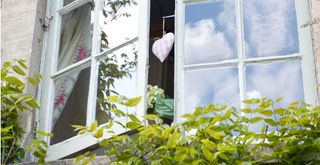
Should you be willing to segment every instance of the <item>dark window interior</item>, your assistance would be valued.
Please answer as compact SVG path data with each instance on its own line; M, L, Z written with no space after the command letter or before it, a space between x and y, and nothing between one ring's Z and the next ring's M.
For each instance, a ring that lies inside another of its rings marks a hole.
M165 94L172 99L174 96L174 49L172 49L169 55L162 64L157 57L153 55L152 50L152 46L155 41L163 36L163 21L162 17L174 15L175 4L175 0L151 0L150 30L149 61L149 67L148 84L152 85L156 85L161 88L165 90ZM166 33L170 32L174 33L174 17L165 19L165 29L164 29Z

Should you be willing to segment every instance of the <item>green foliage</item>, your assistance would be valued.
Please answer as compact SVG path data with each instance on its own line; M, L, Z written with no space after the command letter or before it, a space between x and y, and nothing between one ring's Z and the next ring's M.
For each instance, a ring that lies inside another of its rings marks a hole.
M168 118L169 119L173 119L174 101L174 100L169 98L165 98L164 90L158 87L159 86L154 86L148 85L148 90L147 94L148 102L148 108L149 110L153 110L153 113L156 113L160 115L160 117Z
M25 153L24 149L20 147L21 140L23 136L24 132L18 122L18 117L20 112L24 111L28 111L39 108L39 105L35 99L30 95L26 93L26 87L28 83L36 86L41 80L41 76L37 74L29 78L26 73L28 68L24 60L13 60L4 62L1 69L1 163L4 164L18 162L23 158ZM16 76L19 75L19 77Z
M164 99L165 97L164 92L165 91L157 86L154 86L148 85L147 91L148 90L147 94L148 102L148 108L153 108L157 98L161 98Z
M33 139L31 145L27 147L27 149L32 150L32 154L38 159L38 164L41 165L45 164L45 160L47 153L48 144L44 140L38 139ZM36 131L35 133L44 137L46 136L51 137L54 135L52 133L48 133L41 131Z
M132 136L126 135L115 135L109 139L103 139L99 144L105 148L106 155L115 157L117 159L111 164L150 164L154 165L161 164L191 164L195 165L200 164L266 164L270 163L277 164L320 164L320 107L315 107L304 103L294 102L285 108L275 108L281 99L273 100L264 98L262 99L253 99L244 101L248 108L239 110L233 107L229 107L225 105L212 104L204 107L199 107L191 114L187 114L183 116L186 120L182 124L165 125L156 115L150 114L143 117L149 120L155 120L155 124L149 125L142 125L142 122L133 115L127 115L132 120L125 125L129 128L138 130L136 134ZM261 125L260 131L253 132L251 127L257 124ZM124 104L118 96L111 100ZM106 131L112 127L107 127Z

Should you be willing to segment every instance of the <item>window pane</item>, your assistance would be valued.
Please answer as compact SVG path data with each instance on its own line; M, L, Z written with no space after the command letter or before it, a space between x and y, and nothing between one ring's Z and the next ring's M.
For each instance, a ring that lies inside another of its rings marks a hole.
M64 0L63 3L64 6L69 4L77 0Z
M295 8L295 0L270 0L266 1L256 0L244 0L244 24L246 47L246 53L247 57L258 57L263 56L282 55L286 55L300 52L299 49L296 15Z
M291 102L296 101L304 101L304 96L302 79L301 66L300 61L294 61L292 62L282 62L265 64L261 64L251 65L247 67L247 95L250 97L267 97L271 99L277 99L275 98L283 97L282 101L273 108L277 108L281 107L286 108ZM262 124L257 124L251 127L254 131L260 131Z
M75 72L65 76L55 81L55 90L54 105L52 121L52 132L54 135L51 139L51 144L57 143L67 139L77 134L71 126L73 124L86 125L87 103L89 86L90 74L90 68L86 68L78 72Z
M99 124L103 124L107 122L111 118L117 118L117 116L110 114L110 110L116 108L121 110L127 113L132 113L136 112L134 107L127 107L116 104L105 102L108 96L118 95L122 95L129 98L137 97L136 86L136 53L135 49L137 45L137 41L136 43L122 48L111 54L107 55L105 59L100 62L98 83L97 100L97 109L96 118Z
M109 48L112 48L138 36L139 28L139 5L137 4L127 5L120 7L116 7L118 8L117 10L111 9L109 1L104 1L105 5L103 11L103 12L108 14L107 18L101 14L102 16L102 20L101 24L102 30L102 43L101 47L105 50ZM114 12L117 11L116 13Z
M196 107L201 106L205 106L214 103L227 104L231 106L239 107L239 89L238 72L237 68L221 68L219 69L202 70L192 71L186 71L185 74L185 88L184 86L185 95L184 97L186 113L192 113Z
M237 57L236 48L236 34L235 11L234 0L224 0L224 1L205 3L190 4L186 4L185 11L186 12L185 19L185 41L184 48L185 60L185 64L191 64L204 63L218 61Z
M81 60L85 59L91 55L91 32L92 34L91 25L91 5L88 3L84 5L64 15L63 15L62 19L60 45L58 61L58 70L62 69L68 66Z

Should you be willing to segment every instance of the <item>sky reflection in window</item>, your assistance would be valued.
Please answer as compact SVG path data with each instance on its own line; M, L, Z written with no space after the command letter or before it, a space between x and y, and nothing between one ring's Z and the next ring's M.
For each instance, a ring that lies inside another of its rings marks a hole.
M236 33L235 14L235 10L234 1L230 0L226 0L222 2L216 2L191 4L187 4L185 8L186 15L185 16L186 20L185 29L185 47L184 51L185 57L185 64L194 64L211 62L220 61L226 59L236 58L237 55L236 50Z
M274 106L274 108L280 108L280 107L284 108L288 107L291 102L298 101L304 101L304 96L302 79L301 66L300 61L296 61L292 62L282 62L266 64L255 65L251 65L247 67L247 95L254 93L263 97L274 99L281 97L284 99L280 103ZM263 123L252 125L250 129L255 131L259 131L262 127ZM268 129L271 130L275 130L274 126L273 128ZM274 116L272 116L272 119L274 119ZM257 117L256 115L252 117ZM279 117L276 118L279 119Z
M226 104L234 106L239 108L239 95L238 68L221 68L219 69L202 70L190 71L186 71L185 74L185 103L186 113L192 113L196 107L201 106L205 106L214 103Z
M270 0L266 1L256 0L243 0L244 10L244 26L246 46L246 53L247 57L253 57L281 55L286 55L300 52L299 49L296 15L295 8L295 0Z

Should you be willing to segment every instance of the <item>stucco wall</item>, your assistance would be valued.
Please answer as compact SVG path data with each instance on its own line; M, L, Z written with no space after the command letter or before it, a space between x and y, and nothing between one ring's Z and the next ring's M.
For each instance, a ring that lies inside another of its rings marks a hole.
M26 60L29 67L28 75L34 75L35 73L39 73L42 46L43 34L42 23L44 19L45 10L46 4L46 0L1 0L1 63L7 60L18 59L22 59ZM25 111L20 114L19 119L20 124L26 132L25 137L21 144L24 146L29 145L31 140L33 137L33 131L34 117L35 111ZM30 86L28 86L26 91L36 97L37 92L37 88ZM28 160L29 156L26 156L26 160ZM31 153L26 153L28 155Z
M312 18L310 23L313 25L311 25L313 36L313 44L315 59L316 68L317 84L319 84L320 82L320 1L318 0L311 0L311 5L310 3L311 9L311 16ZM318 91L319 93L319 90Z

